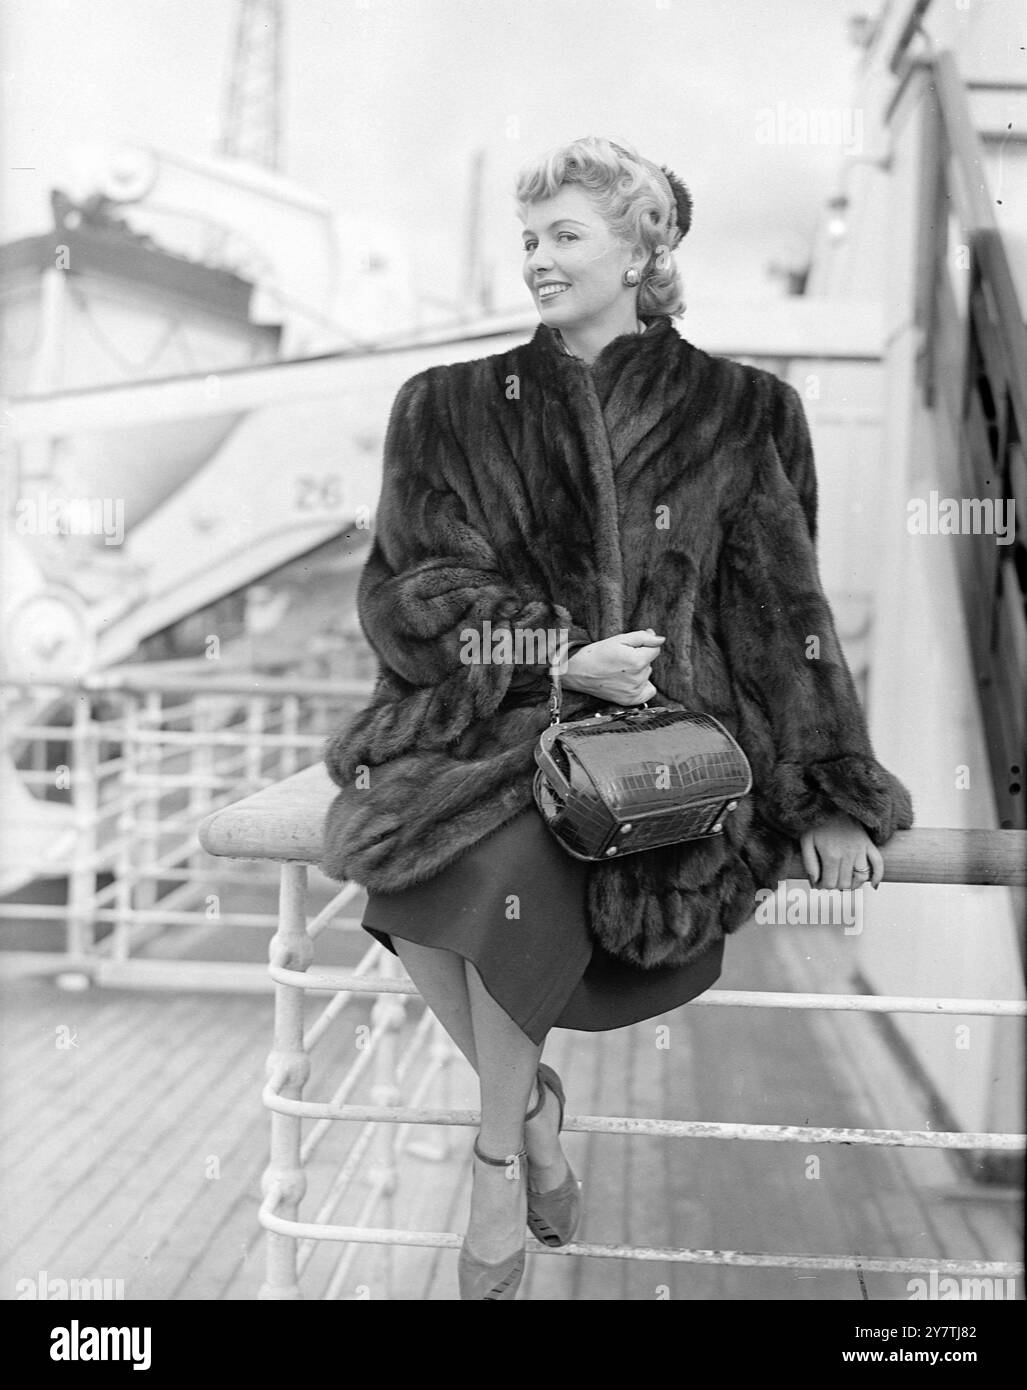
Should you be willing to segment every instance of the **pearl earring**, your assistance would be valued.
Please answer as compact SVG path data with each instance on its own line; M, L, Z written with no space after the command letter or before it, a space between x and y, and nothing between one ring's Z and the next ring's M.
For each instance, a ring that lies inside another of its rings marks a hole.
M633 267L629 267L623 272L622 281L624 285L630 287L637 286L640 281L640 276L638 270Z

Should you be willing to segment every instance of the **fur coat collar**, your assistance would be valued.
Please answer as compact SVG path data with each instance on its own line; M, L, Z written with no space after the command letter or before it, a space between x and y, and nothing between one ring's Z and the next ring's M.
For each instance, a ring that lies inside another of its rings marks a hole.
M645 851L588 868L588 908L592 932L613 953L641 967L684 963L754 915L757 889L774 887L799 835L838 810L851 814L881 843L913 820L908 791L874 758L863 715L817 574L816 483L808 424L796 390L766 371L707 354L680 337L667 316L607 343L591 367L563 351L551 330L540 323L530 341L497 355L423 371L401 387L390 415L374 540L358 586L358 616L380 666L372 699L327 742L326 765L340 790L326 820L323 871L387 893L427 879L532 803L535 743L548 721L544 672L538 666L466 661L468 630L560 630L579 643L647 627L667 636L651 676L661 698L713 714L735 734L753 764L754 788L715 839ZM607 708L581 692L565 691L563 719Z

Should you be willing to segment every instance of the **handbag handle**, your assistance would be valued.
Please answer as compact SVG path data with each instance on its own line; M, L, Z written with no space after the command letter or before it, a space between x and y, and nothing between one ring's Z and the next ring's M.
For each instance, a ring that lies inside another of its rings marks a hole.
M550 691L548 705L550 717L550 728L560 722L561 702L561 693L558 663L554 661L549 667L550 685Z
M555 661L549 666L550 690L548 705L550 718L548 726L552 727L560 722L562 692L560 684L559 663ZM624 707L626 711L635 710L644 710L649 708L649 700L635 706Z

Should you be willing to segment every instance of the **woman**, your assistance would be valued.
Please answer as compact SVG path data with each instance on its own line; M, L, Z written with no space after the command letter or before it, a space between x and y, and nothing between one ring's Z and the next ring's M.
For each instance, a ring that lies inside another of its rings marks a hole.
M403 385L391 413L374 542L359 583L358 616L380 664L371 703L329 742L325 760L340 791L327 818L323 869L369 889L364 926L399 956L426 1002L479 1075L481 1102L469 1222L458 1268L462 1299L514 1299L524 1266L524 1221L541 1241L566 1244L579 1220L579 1187L559 1144L565 1098L558 1076L539 1061L551 1027L600 1031L656 1016L701 994L720 974L724 937L753 916L760 887L774 887L798 839L810 880L823 888L878 886L884 869L878 846L913 819L907 790L877 763L815 568L816 485L809 433L798 393L772 374L700 352L673 330L682 291L671 253L690 226L691 198L679 180L626 147L588 137L523 170L517 185L526 281L542 320L528 343L485 359L426 370ZM733 731L751 760L754 786L719 836L590 865L571 858L550 835L532 801L535 744L545 725L548 664L562 673L564 720L661 697L712 714ZM520 638L546 633L544 652Z

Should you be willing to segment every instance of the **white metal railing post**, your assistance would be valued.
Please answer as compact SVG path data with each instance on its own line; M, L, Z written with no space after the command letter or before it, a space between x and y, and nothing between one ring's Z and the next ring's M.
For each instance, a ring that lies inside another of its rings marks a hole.
M161 804L160 776L164 754L164 749L159 738L163 721L163 696L159 690L146 693L142 718L139 722L140 731L145 735L153 735L142 739L137 763L142 780L133 799L144 827L138 831L136 855L138 866L143 870L159 858L159 824ZM140 873L135 890L136 905L143 910L152 909L157 900L158 890L157 880L152 874Z
M212 741L214 730L210 699L199 693L192 699L190 713L190 728L196 738L189 752L189 774L192 781L188 795L188 815L197 825L214 807L215 763ZM208 857L198 845L196 850L186 861L198 878L207 866Z
M375 1060L375 1083L372 1089L373 1103L377 1105L398 1105L401 1099L398 1081L398 1035L406 1020L406 996L398 994L381 994L376 999L371 1012L372 1035L380 1028L381 1034L377 1044ZM398 1184L398 1157L395 1126L379 1125L376 1131L376 1143L369 1176L372 1184L379 1192L382 1202L384 1224L392 1226L395 1220L395 1196ZM390 1300L394 1260L392 1251L386 1247L382 1252L383 1299ZM398 963L390 954L383 961L383 975L397 979L401 973Z
M120 789L121 809L116 822L116 833L119 843L116 866L116 888L115 899L116 917L113 948L114 960L125 962L130 955L135 884L133 854L136 820L137 772L139 765L140 745L137 736L139 725L139 696L133 691L120 691L122 737L121 744L122 768Z
M267 699L263 696L258 695L248 698L245 726L248 738L245 761L246 765L245 777L248 783L255 789L259 787L263 780L264 750L262 739L265 729L267 710Z
M300 713L300 701L296 695L287 695L283 698L282 705L281 732L284 737L294 740L299 731ZM298 770L297 754L298 750L294 742L282 744L277 777L284 779Z
M304 992L294 985L275 982L274 1047L267 1060L267 1077L278 1095L299 1101L310 1072L310 1059L304 1047ZM302 1119L273 1109L271 1116L270 1162L263 1176L262 1190L275 1215L294 1222L307 1185L301 1157ZM301 972L307 970L313 958L313 943L307 931L306 903L307 865L286 861L281 868L279 904L279 928L268 947L271 965ZM267 1231L266 1278L258 1296L264 1300L301 1300L297 1265L298 1243L295 1236Z
M75 840L71 870L68 881L68 909L66 949L71 966L85 967L94 953L95 935L96 856L98 843L97 826L99 807L98 773L98 742L92 716L91 694L82 690L75 699L69 753L70 761L71 797L75 822Z

